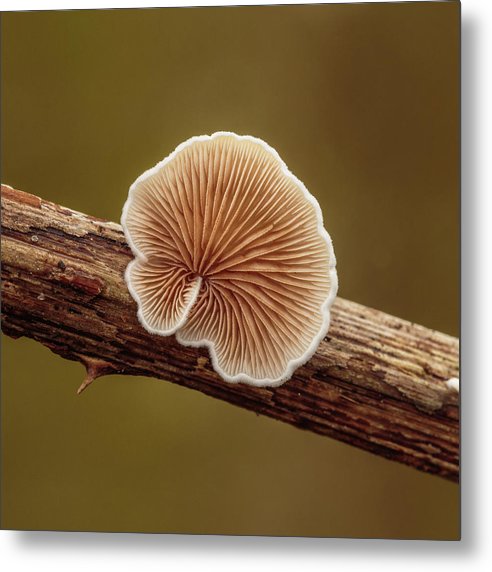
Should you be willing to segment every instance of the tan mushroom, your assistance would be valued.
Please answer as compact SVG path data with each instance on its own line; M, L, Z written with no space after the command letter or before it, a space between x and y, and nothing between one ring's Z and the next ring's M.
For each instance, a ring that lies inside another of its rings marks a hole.
M316 200L288 169L275 150L259 139L226 132L219 132L209 136L194 137L178 146L172 154L139 177L131 187L122 215L122 224L135 258L128 266L125 276L129 290L138 304L138 316L142 325L150 332L162 335L176 334L177 341L185 345L208 346L214 368L227 382L243 382L259 386L277 386L290 378L294 370L312 356L328 329L330 306L336 295L337 283L334 254L330 238L323 226L321 210Z

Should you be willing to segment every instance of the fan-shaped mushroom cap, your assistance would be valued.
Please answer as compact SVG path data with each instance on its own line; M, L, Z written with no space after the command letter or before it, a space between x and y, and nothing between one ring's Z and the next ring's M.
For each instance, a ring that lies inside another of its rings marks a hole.
M260 139L220 131L210 136L195 137L178 146L171 155L138 178L131 187L122 215L122 224L135 257L128 267L125 276L129 290L137 302L139 320L148 331L163 335L175 334L181 344L209 347L214 368L227 382L241 381L259 386L278 385L290 378L294 369L309 359L328 330L329 309L337 290L335 258L330 238L323 225L320 207L301 182L291 173L275 151Z

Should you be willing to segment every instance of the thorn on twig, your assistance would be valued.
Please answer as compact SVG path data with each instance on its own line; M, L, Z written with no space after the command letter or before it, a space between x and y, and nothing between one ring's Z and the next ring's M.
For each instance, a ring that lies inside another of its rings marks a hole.
M77 390L77 394L80 395L96 378L115 372L115 367L111 364L102 360L80 355L78 356L86 368L86 375L82 383Z

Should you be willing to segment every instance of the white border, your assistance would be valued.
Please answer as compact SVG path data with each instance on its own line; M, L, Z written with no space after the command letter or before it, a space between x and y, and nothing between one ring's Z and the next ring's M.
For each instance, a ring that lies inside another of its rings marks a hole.
M230 383L237 383L241 382L258 387L276 387L290 379L295 369L304 364L314 355L321 341L327 334L330 323L330 308L336 296L338 289L338 278L336 270L336 259L331 239L323 224L323 215L318 202L305 186L289 169L276 150L261 139L248 135L239 135L235 133L226 131L219 131L209 135L194 136L177 146L175 150L164 159L138 177L130 187L128 197L124 205L121 218L121 223L127 240L135 257L129 264L125 272L125 279L129 291L139 306L137 315L140 322L145 329L151 333L164 336L175 334L178 342L185 346L208 348L214 370L226 381ZM167 330L161 330L153 328L148 324L143 315L141 302L137 292L131 282L131 269L138 260L146 260L145 255L138 249L132 238L127 226L128 213L138 187L142 182L155 175L185 149L197 142L210 141L222 136L232 137L239 141L248 141L260 145L277 160L281 167L282 174L293 181L304 197L313 207L316 213L318 234L326 241L329 253L329 272L331 288L327 297L318 309L323 317L321 326L305 353L299 357L288 362L282 375L277 378L256 379L244 373L240 373L233 376L227 375L219 365L214 343L206 338L196 342L184 341L179 334L179 330L184 324L191 310L197 299L202 279L198 279L189 303L181 319L174 328Z
M180 0L103 0L3 0L1 7L2 11L40 10L89 9L113 9L178 7L205 7L238 6L281 5L324 4L379 3L388 3L388 0L315 0L306 3L299 0L196 0L192 1ZM430 0L399 0L401 1L424 2ZM434 0L444 2L449 0Z
M244 537L145 534L0 531L0 567L8 572L34 569L38 572L81 572L106 570L110 564L120 572L133 572L136 568L151 571L252 572L276 572L320 571L369 572L413 572L418 569L440 572L488 571L492 557L492 501L492 456L490 452L492 385L490 381L490 360L492 309L492 272L490 254L492 250L492 226L489 221L492 210L492 108L489 103L492 98L492 2L481 0L463 0L464 43L463 48L463 257L463 337L462 352L465 386L462 397L463 425L463 541L458 542L398 541L387 540ZM101 8L105 3L95 0L50 0L3 0L1 10L64 8ZM119 6L145 7L153 3L133 1L106 3ZM216 4L233 4L232 0L218 0ZM323 4L338 3L334 0L324 0ZM159 5L166 6L172 4L164 0ZM272 0L268 3L291 3ZM258 0L257 4L266 4L265 0ZM355 4L359 0L344 0ZM366 0L370 3L385 0Z

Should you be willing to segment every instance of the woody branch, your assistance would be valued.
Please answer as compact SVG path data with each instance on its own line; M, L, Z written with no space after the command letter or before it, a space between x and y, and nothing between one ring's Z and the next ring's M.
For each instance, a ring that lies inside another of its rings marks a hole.
M311 360L296 371L292 379L278 388L262 388L224 382L212 369L206 351L179 345L173 338L151 335L138 323L136 305L126 289L123 273L132 256L119 225L70 210L32 195L2 185L2 328L4 333L14 338L26 336L38 341L62 357L84 363L88 374L79 391L101 375L118 374L151 376L191 388L233 404L313 432L345 442L376 454L455 481L459 475L459 396L449 380L458 376L458 339L340 298L333 305L331 330Z

